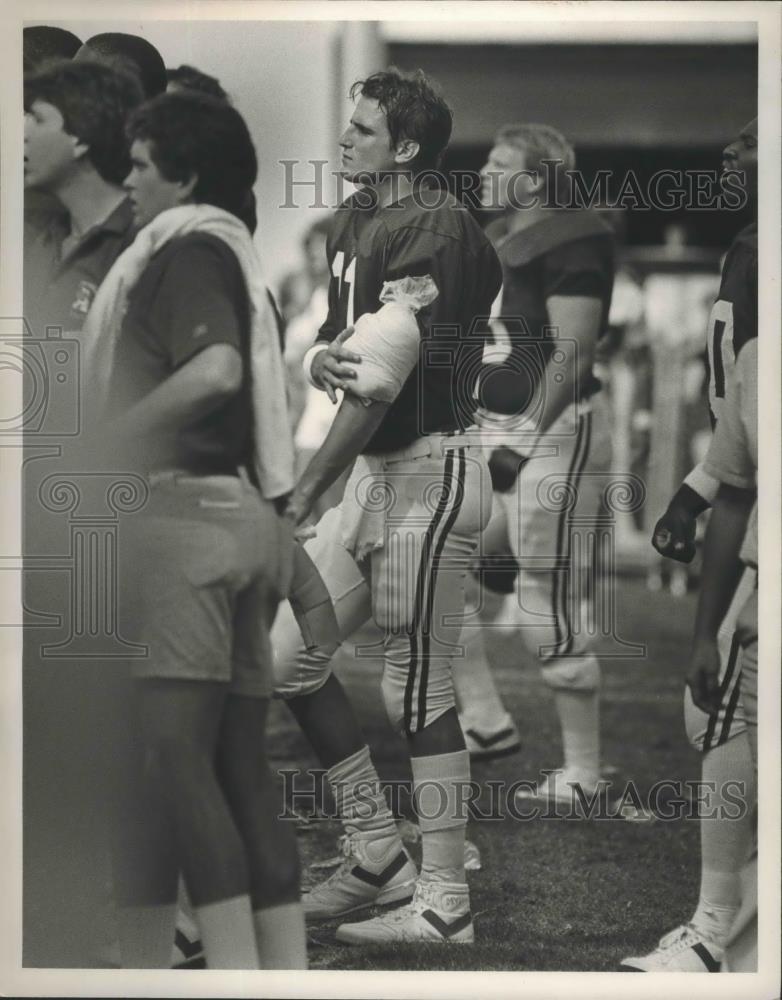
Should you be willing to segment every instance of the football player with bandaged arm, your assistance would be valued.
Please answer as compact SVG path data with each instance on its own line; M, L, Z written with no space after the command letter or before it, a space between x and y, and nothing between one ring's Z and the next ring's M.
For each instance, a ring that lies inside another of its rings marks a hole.
M416 313L437 298L438 291L431 276L405 278L385 283L379 299L385 304L378 312L365 314L337 338L335 351L325 344L315 346L315 359L320 358L321 385L335 402L334 388L344 389L342 402L325 441L302 474L288 508L299 525L308 517L314 504L361 452L372 436L418 361L420 349L420 334ZM304 360L305 372L314 383L315 377L307 362L314 366L312 348Z
M330 275L328 314L304 363L305 374L335 402L337 388L347 391L327 438L306 469L290 500L290 514L302 525L319 494L353 462L341 503L323 514L305 547L331 595L343 644L371 617L382 632L383 673L379 688L388 718L410 753L413 790L423 835L420 873L402 843L356 715L331 664L336 645L305 650L289 607L283 607L273 629L278 696L285 699L324 768L345 834L343 864L306 894L304 905L308 920L335 919L367 907L411 900L407 906L337 928L336 940L350 944L411 940L465 943L475 939L463 859L466 816L457 792L469 778L469 761L454 702L451 663L460 628L449 620L463 609L467 560L487 522L491 504L488 469L477 435L468 434L475 412L474 388L486 338L482 325L501 286L501 268L492 244L460 201L430 180L450 137L453 113L422 72L407 75L391 68L356 83L350 92L356 103L340 142L344 175L358 189L336 210L326 247ZM398 297L428 277L432 284L417 313ZM433 338L442 337L443 351L428 350ZM429 795L448 805L430 810Z

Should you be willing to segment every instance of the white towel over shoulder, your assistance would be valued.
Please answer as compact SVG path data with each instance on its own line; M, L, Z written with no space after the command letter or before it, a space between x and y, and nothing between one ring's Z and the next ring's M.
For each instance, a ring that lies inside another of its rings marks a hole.
M247 227L230 213L209 205L185 205L163 211L138 233L134 241L115 262L97 292L84 325L85 382L100 413L105 409L117 345L130 291L138 281L154 254L172 239L194 232L205 232L224 240L236 255L246 283L251 311L251 363L256 471L262 494L269 499L291 491L294 481L294 453L288 416L284 366L276 323L256 248Z

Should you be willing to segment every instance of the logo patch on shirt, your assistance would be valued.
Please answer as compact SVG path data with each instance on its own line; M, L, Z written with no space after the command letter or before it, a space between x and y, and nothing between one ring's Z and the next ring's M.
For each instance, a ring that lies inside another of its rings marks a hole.
M208 325L204 323L200 323L194 327L192 334L194 338L199 338L204 336L208 334Z
M81 280L77 288L76 295L71 307L71 312L81 316L85 316L89 310L98 287L93 283L85 280Z

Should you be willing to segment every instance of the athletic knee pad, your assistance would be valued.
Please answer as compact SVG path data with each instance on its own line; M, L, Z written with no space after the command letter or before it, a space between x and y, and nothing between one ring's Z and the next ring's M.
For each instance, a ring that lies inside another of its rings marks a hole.
M600 666L596 657L590 653L576 657L553 657L543 662L541 666L541 671L544 682L552 689L582 691L587 692L599 690L601 678Z
M309 650L317 648L332 656L340 644L339 628L334 609L329 593L315 565L303 546L296 545L294 551L294 569L288 599L299 629L304 646Z
M274 694L277 698L287 699L313 693L322 687L331 674L331 660L339 642L307 649L293 610L286 601L280 608L271 632L273 652Z

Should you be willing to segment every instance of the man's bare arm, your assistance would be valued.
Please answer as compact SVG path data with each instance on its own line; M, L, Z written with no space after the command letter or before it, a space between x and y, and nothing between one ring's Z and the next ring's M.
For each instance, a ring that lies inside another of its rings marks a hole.
M354 396L346 394L341 404L325 440L306 468L295 489L288 508L299 525L310 513L315 502L363 450L379 426L391 403L373 401L367 406Z
M733 596L743 569L739 556L749 518L755 499L754 492L721 483L715 499L704 542L702 580L695 625L695 637L715 639Z
M564 373L560 365L548 365L545 374L544 404L540 422L541 433L547 431L572 401L577 398L578 388L592 370L597 342L599 338L602 307L600 299L586 296L550 296L546 303L550 324L558 330L560 337L576 342L576 351L572 354L568 351L568 363ZM561 381L556 381L553 376L554 372L565 375Z
M239 352L230 344L214 344L199 352L150 393L113 422L108 429L109 440L118 438L131 442L151 434L173 432L206 415L239 390L242 378L242 361Z
M568 362L564 373L560 364L548 365L543 376L543 408L537 429L541 433L547 431L570 403L577 398L578 388L584 378L591 372L600 331L602 305L599 299L585 296L552 296L547 299L547 308L551 324L557 328L561 337L576 341L576 352L567 352ZM494 488L502 494L514 488L521 468L530 456L523 455L523 443L518 448L507 446L496 448L490 457L489 466Z
M699 596L690 666L687 682L696 705L710 714L718 710L720 701L718 631L735 593L743 568L739 555L755 497L754 491L741 489L722 483L716 496L704 542L701 591Z

